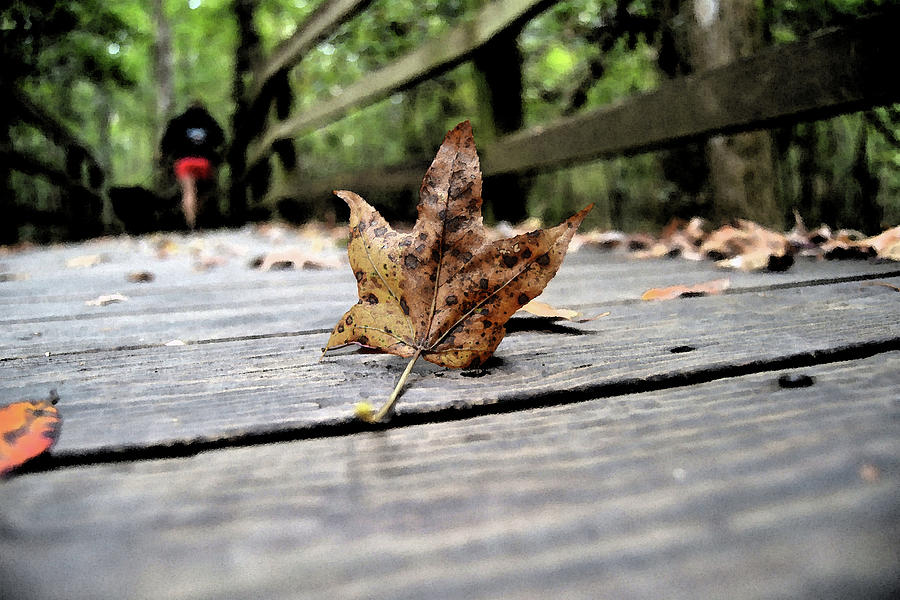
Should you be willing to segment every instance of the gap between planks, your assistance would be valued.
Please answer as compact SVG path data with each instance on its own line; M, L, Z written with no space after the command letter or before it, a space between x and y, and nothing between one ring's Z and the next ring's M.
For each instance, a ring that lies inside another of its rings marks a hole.
M43 456L18 469L17 474L38 473L62 469L106 464L190 457L205 452L234 448L326 438L334 438L360 433L438 423L462 421L484 416L519 412L547 407L578 404L594 400L679 388L749 375L826 365L833 363L865 359L885 353L900 351L900 336L889 339L851 344L827 349L807 351L768 360L752 361L725 366L704 368L574 387L569 389L497 398L496 402L422 412L398 412L388 423L370 424L355 419L227 436L211 440L180 441L107 450L62 453Z

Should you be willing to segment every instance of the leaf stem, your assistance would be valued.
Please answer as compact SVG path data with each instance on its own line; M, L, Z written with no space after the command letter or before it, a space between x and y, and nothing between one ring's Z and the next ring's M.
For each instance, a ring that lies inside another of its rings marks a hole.
M393 391L388 400L378 412L373 414L359 411L357 413L360 418L371 423L380 423L392 410L394 405L402 392L403 387L415 364L422 353L422 348L417 350L401 375Z

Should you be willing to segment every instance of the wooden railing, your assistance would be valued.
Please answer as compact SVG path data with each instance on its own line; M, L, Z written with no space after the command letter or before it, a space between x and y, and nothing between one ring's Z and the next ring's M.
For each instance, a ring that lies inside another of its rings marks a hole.
M657 90L630 98L624 102L507 135L480 149L485 176L546 170L605 157L640 153L721 134L768 128L787 123L818 119L900 101L900 80L892 75L894 62L900 54L899 13L893 10L878 18L862 19L850 27L822 32L802 41L773 47L723 67L664 82ZM362 78L336 97L267 127L246 149L248 167L268 159L273 143L298 137L338 120L350 112L433 77L464 61L498 35L516 29L556 2L528 0L497 0L451 30ZM385 165L312 179L289 174L280 186L269 191L268 197L318 198L339 187L363 190L393 190L417 186L425 165ZM316 41L364 8L365 2L326 2L310 21L255 72L258 78L251 89L262 90L267 77L296 64Z
M31 101L24 93L15 89L6 100L13 106L7 107L24 122L36 127L64 159L58 162L41 158L16 150L12 145L0 144L0 159L6 169L42 178L61 190L63 199L58 210L44 210L17 202L15 198L3 200L4 220L10 225L29 223L65 230L60 234L64 237L80 237L98 235L103 232L103 187L107 177L104 170L87 147L55 117ZM17 238L14 231L4 229L2 243L14 242Z

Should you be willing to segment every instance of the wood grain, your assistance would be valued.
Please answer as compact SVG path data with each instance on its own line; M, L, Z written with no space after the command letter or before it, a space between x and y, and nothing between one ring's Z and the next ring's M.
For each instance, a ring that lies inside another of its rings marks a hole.
M467 408L497 404L511 407L584 398L590 394L665 381L674 386L692 377L725 377L795 360L807 363L828 359L833 352L856 348L882 350L900 345L900 324L896 317L900 298L893 289L854 282L661 302L630 303L614 306L610 316L583 324L556 324L538 319L524 320L502 342L488 368L472 372L417 366L398 407L398 414L445 412L464 415ZM64 416L64 432L56 449L62 454L230 438L275 431L302 431L350 423L353 403L363 400L377 403L386 398L405 363L391 356L371 354L339 354L319 360L327 332L295 335L255 336L179 346L146 346L34 356L0 362L0 398L11 400L44 394L54 386L62 397L59 407Z
M338 318L357 300L355 281L348 265L335 270L262 272L249 268L250 261L269 252L292 248L309 249L310 241L290 234L273 241L248 231L206 233L189 238L182 236L118 238L23 252L1 258L3 272L17 274L24 279L0 283L0 359L127 346L153 346L176 340L194 342L241 337L330 330ZM637 261L626 255L585 248L570 254L541 297L545 302L598 314L621 302L634 302L649 288L701 282L726 276L732 280L731 293L789 286L811 285L825 281L855 277L879 278L900 273L900 265L860 262L800 262L785 273L723 273L710 263L668 259ZM112 292L124 294L129 301L101 307L87 306L84 302ZM93 268L73 269L64 266L69 259L97 254L104 260ZM191 248L203 250L205 256L221 259L222 264L206 270L197 270L198 258ZM175 244L179 251L164 259L156 257L156 242L165 239ZM145 270L155 275L152 283L137 284L126 282L127 274ZM344 249L332 248L325 256L343 260Z
M900 537L900 409L895 394L900 353L890 352L869 359L803 369L815 379L811 388L780 389L776 372L522 412L323 439L204 453L187 459L114 464L22 476L0 484L0 588L20 599L139 598L576 598L887 598L897 591L897 541Z

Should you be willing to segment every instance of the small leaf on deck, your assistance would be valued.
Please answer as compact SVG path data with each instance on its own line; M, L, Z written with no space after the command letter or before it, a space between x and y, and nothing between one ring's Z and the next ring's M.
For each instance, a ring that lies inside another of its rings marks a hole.
M0 408L0 478L27 461L49 450L58 438L61 426L61 418L55 405L59 398L54 389L47 399L16 402Z

